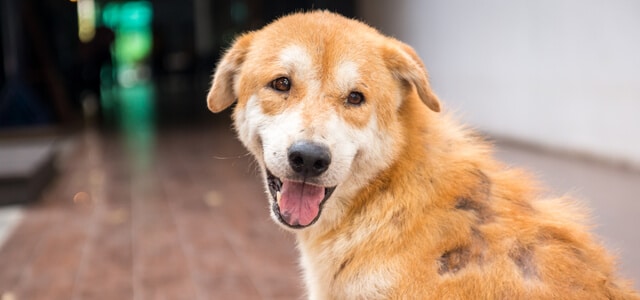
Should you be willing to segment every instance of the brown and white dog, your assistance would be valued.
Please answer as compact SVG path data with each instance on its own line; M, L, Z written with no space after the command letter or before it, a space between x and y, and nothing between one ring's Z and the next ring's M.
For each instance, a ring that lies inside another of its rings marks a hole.
M442 114L439 100L430 88L423 63L410 47L359 22L328 12L310 12L285 16L260 30L239 36L217 67L207 101L209 109L217 113L236 102L233 119L239 138L255 157L263 174L273 219L297 235L309 298L318 299L639 299L629 284L616 278L612 259L587 231L585 215L568 199L541 199L528 175L492 160L490 146L479 137Z

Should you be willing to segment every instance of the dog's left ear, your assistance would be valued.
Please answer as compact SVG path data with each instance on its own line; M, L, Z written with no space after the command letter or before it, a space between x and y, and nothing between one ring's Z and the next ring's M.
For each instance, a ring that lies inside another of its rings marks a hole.
M245 59L246 54L253 38L253 33L247 33L236 39L232 46L225 54L217 66L210 89L207 96L207 103L210 110L215 113L219 112L230 106L237 98L236 92L234 87L237 79L237 74Z
M423 63L415 51L409 46L393 38L392 43L387 44L383 50L383 58L387 67L397 79L404 81L415 86L418 94L423 102L434 112L440 112L440 102L431 89L428 80L428 75Z

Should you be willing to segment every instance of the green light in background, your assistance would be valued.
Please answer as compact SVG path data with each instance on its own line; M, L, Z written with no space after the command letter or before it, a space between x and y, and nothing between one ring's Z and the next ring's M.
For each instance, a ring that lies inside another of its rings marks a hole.
M131 86L140 80L144 81L148 75L148 67L146 67L146 60L150 55L152 48L152 35L151 24L153 16L153 12L151 3L147 1L132 1L128 2L113 2L106 4L102 12L102 23L106 26L112 28L116 34L114 46L112 50L116 64L115 72L117 76L119 83L124 86Z
M101 20L103 25L112 29L116 35L112 51L114 62L113 71L105 70L104 79L118 78L112 85L107 84L110 80L104 80L103 95L108 96L102 101L103 109L108 115L106 119L117 122L121 127L129 149L139 155L135 157L135 162L145 166L150 158L145 153L151 152L153 146L155 105L155 94L153 84L150 80L150 69L147 61L152 51L152 31L151 26L153 15L152 4L148 1L120 1L106 3L101 12Z
M151 31L135 30L120 30L117 35L115 43L115 56L117 61L122 64L132 64L140 62L147 58L151 50L152 42Z
M113 2L107 3L102 11L102 23L106 26L113 29L122 28L141 28L148 27L151 23L153 12L151 3L147 1L133 1L129 2Z
M120 25L122 29L148 28L150 26L152 18L152 8L150 3L145 1L139 1L135 2L129 2L122 4L120 18Z
M111 2L107 4L106 4L103 10L102 9L101 20L103 25L112 29L114 29L118 26L119 22L119 18L120 4L115 2Z
M153 151L155 144L155 133L154 126L155 112L154 108L155 90L152 84L148 82L138 84L132 87L126 88L122 87L117 90L118 98L121 100L119 105L120 119L119 121L124 134L125 144L128 150L132 155L132 166L134 166L134 170L145 170L151 166L154 158Z

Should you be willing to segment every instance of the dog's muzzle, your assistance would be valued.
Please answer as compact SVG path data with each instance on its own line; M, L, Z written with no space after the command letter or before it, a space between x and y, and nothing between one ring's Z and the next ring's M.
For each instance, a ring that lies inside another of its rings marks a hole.
M289 178L278 178L267 169L267 180L270 192L275 201L272 208L279 221L292 228L302 228L313 224L320 216L324 203L331 195L336 187L325 187L317 179L327 171L331 163L331 153L327 146L309 141L299 141L290 146L288 150L288 162L293 175Z

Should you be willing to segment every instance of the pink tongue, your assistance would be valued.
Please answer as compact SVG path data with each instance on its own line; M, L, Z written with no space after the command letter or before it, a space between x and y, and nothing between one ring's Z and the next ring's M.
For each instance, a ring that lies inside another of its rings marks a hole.
M320 205L324 197L324 187L316 186L299 182L283 181L281 198L278 204L282 218L290 225L295 226L299 225L304 226L308 225L319 215Z

